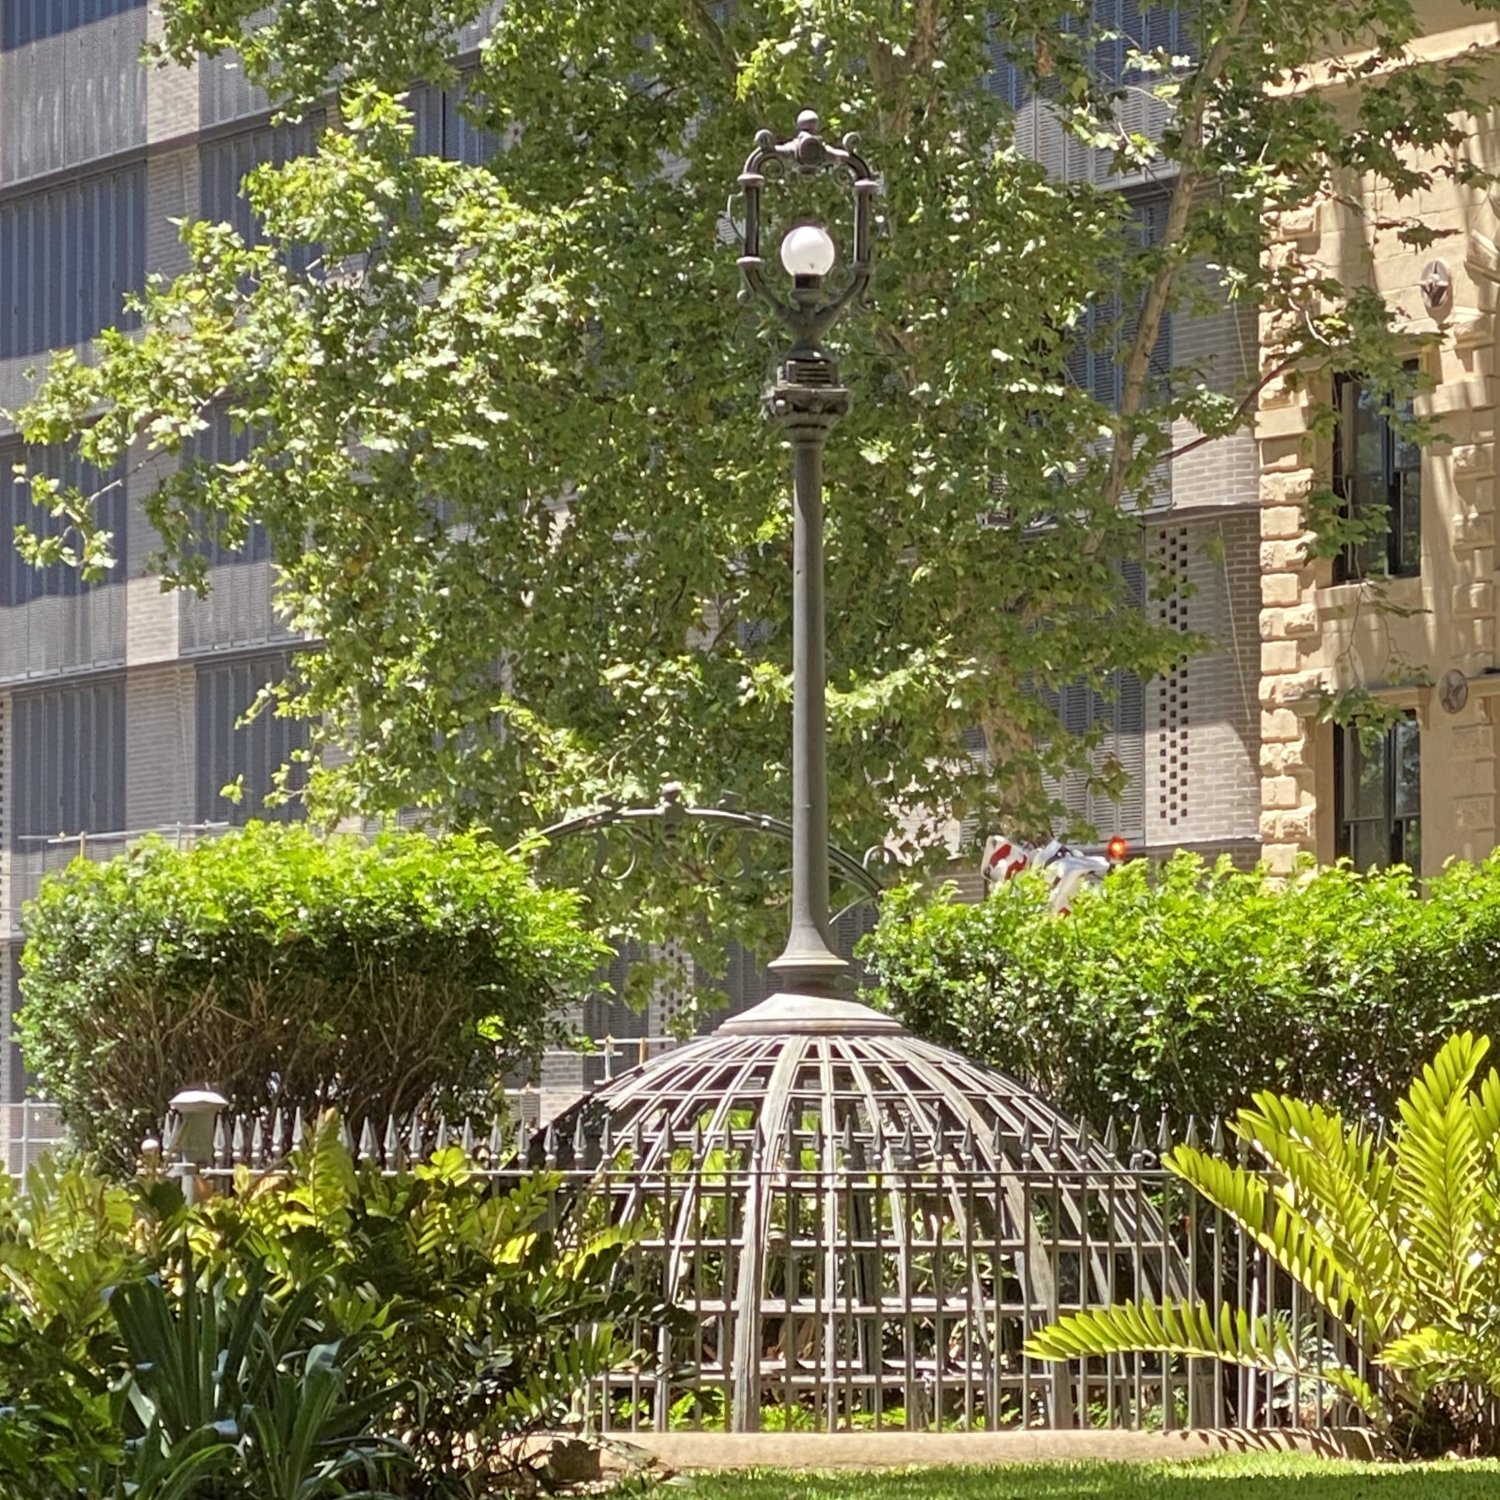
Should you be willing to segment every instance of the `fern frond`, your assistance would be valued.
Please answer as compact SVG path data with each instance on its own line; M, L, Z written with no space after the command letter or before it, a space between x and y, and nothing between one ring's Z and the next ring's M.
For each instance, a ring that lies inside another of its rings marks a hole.
M1307 1360L1287 1324L1266 1317L1250 1318L1245 1312L1223 1303L1216 1317L1206 1305L1178 1299L1159 1304L1140 1301L1066 1315L1030 1337L1022 1350L1029 1357L1052 1361L1151 1351L1183 1358L1203 1358L1296 1377L1306 1382L1322 1381L1337 1388L1374 1419L1383 1417L1384 1407L1378 1396L1350 1367L1340 1364L1318 1365Z
M1359 1288L1353 1284L1348 1271L1314 1224L1294 1206L1273 1201L1268 1185L1260 1174L1222 1161L1193 1147L1178 1145L1165 1156L1164 1165L1237 1221L1274 1260L1336 1318L1343 1320L1350 1302L1358 1300Z
M1488 1040L1466 1032L1450 1038L1398 1103L1401 1120L1395 1139L1395 1159L1405 1230L1411 1242L1407 1265L1432 1308L1422 1321L1437 1321L1442 1308L1463 1305L1477 1242L1485 1176L1480 1170L1480 1134L1469 1092L1478 1067L1489 1047Z
M349 1207L357 1189L357 1177L351 1152L342 1140L340 1116L332 1109L324 1112L313 1125L293 1161L293 1173L297 1183L295 1192L315 1225L327 1232L339 1234L348 1229Z
M1500 1345L1491 1337L1455 1329L1428 1327L1412 1331L1391 1342L1378 1355L1379 1362L1392 1369L1431 1374L1445 1383L1464 1383L1483 1388L1492 1400L1500 1396Z
M1500 1141L1500 1072L1492 1067L1481 1081L1471 1101L1477 1135L1482 1153L1491 1160Z
M1288 1181L1278 1193L1314 1225L1345 1272L1344 1286L1362 1319L1371 1327L1384 1328L1399 1320L1404 1252L1393 1209L1396 1174L1393 1156L1360 1127L1347 1127L1337 1113L1291 1098L1265 1093L1255 1095L1254 1107L1242 1111L1231 1127L1242 1138L1254 1144Z

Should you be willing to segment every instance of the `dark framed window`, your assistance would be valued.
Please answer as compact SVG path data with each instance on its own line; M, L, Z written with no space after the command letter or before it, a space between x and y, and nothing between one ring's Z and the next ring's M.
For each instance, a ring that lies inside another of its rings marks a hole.
M1382 732L1335 726L1335 792L1338 856L1349 858L1357 869L1366 870L1402 864L1420 873L1420 735L1415 715L1409 715Z
M1421 450L1393 418L1412 416L1410 399L1394 407L1390 393L1372 387L1358 376L1347 374L1335 378L1336 423L1334 449L1333 485L1347 518L1374 525L1377 534L1349 544L1335 560L1335 582L1356 581L1367 578L1417 576L1421 562ZM1416 370L1415 360L1405 368Z

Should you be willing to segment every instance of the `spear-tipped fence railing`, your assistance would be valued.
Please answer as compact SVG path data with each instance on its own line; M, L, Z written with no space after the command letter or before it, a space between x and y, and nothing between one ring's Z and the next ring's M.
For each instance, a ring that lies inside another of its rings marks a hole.
M637 1231L623 1274L686 1312L686 1332L638 1325L628 1331L639 1355L591 1391L591 1418L601 1430L780 1426L825 1430L897 1428L1311 1428L1358 1423L1358 1415L1315 1373L1325 1360L1360 1359L1343 1328L1313 1305L1229 1219L1160 1165L1173 1139L1164 1122L1020 1143L1023 1169L977 1171L960 1138L938 1159L914 1164L898 1139L879 1142L872 1162L856 1167L829 1142L811 1140L784 1162L761 1162L748 1132L683 1136L646 1171L642 1139L588 1139L581 1121L567 1140L553 1127L415 1117L365 1125L344 1140L358 1162L386 1174L401 1172L446 1146L459 1146L499 1192L540 1168L555 1173L551 1211L594 1227L626 1221ZM1031 1360L1021 1350L1026 1337L1063 1313L1184 1285L1200 1300L1284 1319L1300 1341L1304 1373L1267 1374L1209 1361L1134 1355L1054 1363ZM301 1114L218 1120L211 1159L186 1169L221 1193L282 1165L310 1133ZM746 1341L740 1263L752 1231L766 1237L765 1276L752 1339ZM760 1407L749 1421L736 1414L737 1363L750 1348ZM770 1204L765 1223L749 1224L738 1204ZM1217 1153L1236 1150L1217 1126L1206 1142ZM1095 1145L1116 1156L1117 1166L1101 1167ZM1202 1133L1190 1121L1180 1138L1197 1143Z

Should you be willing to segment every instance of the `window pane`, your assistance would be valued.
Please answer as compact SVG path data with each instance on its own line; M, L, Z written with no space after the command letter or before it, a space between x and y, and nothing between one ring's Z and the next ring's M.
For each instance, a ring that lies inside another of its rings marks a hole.
M1355 405L1355 426L1351 473L1363 476L1381 476L1385 468L1387 423L1382 413L1382 397L1360 387Z
M1421 500L1420 469L1399 473L1395 479L1397 498L1397 513L1393 520L1395 531L1395 562L1398 573L1412 576L1420 571L1421 539Z
M1414 818L1397 825L1397 850L1398 862L1405 864L1416 874L1421 874L1420 822Z
M1421 448L1405 430L1393 430L1393 466L1398 472L1409 473L1420 473ZM1405 404L1404 414L1407 418L1411 417L1411 402Z
M1344 819L1350 822L1361 819L1375 819L1384 822L1386 818L1386 738L1382 736L1363 736L1357 730L1345 730L1342 737L1345 748L1344 783Z
M1407 719L1395 726L1392 731L1395 773L1394 811L1397 818L1414 818L1420 814L1420 746L1418 725L1415 719Z
M1348 826L1348 840L1349 856L1355 868L1361 871L1388 866L1390 862L1391 847L1389 830L1383 822L1360 822Z

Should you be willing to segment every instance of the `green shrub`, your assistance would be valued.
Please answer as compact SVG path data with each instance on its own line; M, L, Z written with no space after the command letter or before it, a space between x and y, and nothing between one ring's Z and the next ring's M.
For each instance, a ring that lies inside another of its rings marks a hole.
M888 898L880 925L863 949L886 1004L912 1028L1033 1084L1066 1112L1096 1122L1134 1110L1219 1119L1267 1087L1326 1103L1355 1116L1389 1115L1401 1086L1448 1035L1466 1028L1500 1033L1500 858L1451 866L1419 893L1404 870L1360 875L1346 867L1308 868L1286 883L1184 854L1155 869L1140 861L1114 872L1099 889L1080 893L1067 918L1051 917L1041 883L1022 880L980 906L908 889Z
M1308 1307L1347 1325L1350 1344L1373 1362L1368 1374L1303 1324L1195 1302L1127 1303L1065 1316L1034 1335L1025 1346L1034 1358L1065 1360L1147 1349L1184 1358L1215 1358L1330 1388L1361 1409L1400 1453L1435 1457L1456 1447L1491 1454L1500 1447L1495 1407L1500 1400L1500 1263L1492 1252L1500 1209L1500 1071L1478 1072L1490 1042L1466 1032L1449 1040L1401 1098L1389 1136L1294 1098L1263 1092L1232 1121L1232 1132L1264 1170L1240 1166L1182 1144L1164 1158L1168 1168L1233 1219L1308 1296Z
M354 1130L433 1099L456 1115L493 1109L502 1072L563 1037L559 1008L583 992L603 950L579 925L576 897L535 887L520 865L480 837L389 834L370 842L351 837L323 839L304 827L264 824L181 850L151 839L105 865L79 860L47 882L26 909L20 1030L25 1057L80 1146L116 1162L129 1159L179 1088L212 1083L243 1113L278 1105L313 1115L336 1104Z
M232 1190L188 1206L177 1182L160 1176L116 1185L79 1160L33 1173L23 1192L0 1176L0 1495L11 1500L319 1500L358 1495L389 1500L456 1500L509 1493L504 1470L529 1462L527 1440L565 1424L593 1379L626 1360L647 1361L630 1340L638 1328L649 1341L676 1316L620 1272L637 1234L597 1213L559 1212L560 1181L554 1173L498 1181L477 1172L456 1146L394 1173L353 1161L332 1111L314 1124L287 1167L254 1180L242 1171Z
M409 1171L385 1176L377 1164L354 1164L331 1113L312 1130L289 1175L267 1178L252 1191L215 1199L200 1212L228 1268L252 1266L280 1296L315 1291L329 1323L361 1335L359 1370L373 1389L403 1391L395 1425L410 1448L418 1493L468 1496L466 1476L521 1464L524 1439L566 1427L579 1416L581 1397L590 1380L629 1357L645 1358L628 1343L634 1328L652 1340L677 1317L648 1290L635 1287L623 1262L638 1239L637 1229L605 1219L601 1202L559 1213L559 1177L541 1172L499 1190L452 1145Z

